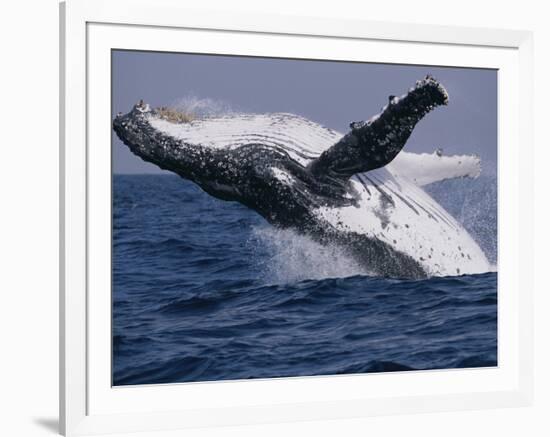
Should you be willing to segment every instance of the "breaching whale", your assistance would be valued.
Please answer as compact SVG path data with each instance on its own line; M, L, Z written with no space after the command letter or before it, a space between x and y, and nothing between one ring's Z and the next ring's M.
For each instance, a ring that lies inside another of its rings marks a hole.
M153 109L141 101L127 114L118 113L113 122L114 131L133 153L145 160L194 182L211 195L224 200L237 201L254 210L275 226L294 229L325 245L337 245L372 273L389 277L414 278L480 273L490 270L490 265L482 250L462 226L422 189L423 185L449 178L479 176L481 160L475 155L445 156L438 151L432 154L415 154L402 151L416 124L435 107L448 104L448 94L444 87L431 76L426 76L401 97L390 96L388 103L379 114L366 121L350 123L350 132L342 134L297 115L285 113L259 114L232 114L214 117L167 116L165 108Z

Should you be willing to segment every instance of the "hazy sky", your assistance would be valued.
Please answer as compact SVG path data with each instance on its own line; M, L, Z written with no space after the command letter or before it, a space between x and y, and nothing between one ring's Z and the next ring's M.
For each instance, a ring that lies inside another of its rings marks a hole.
M189 97L213 99L240 111L253 113L288 112L299 114L325 126L346 133L350 122L368 119L379 111L387 102L389 95L401 95L427 74L433 75L446 87L450 96L449 106L438 108L424 118L416 127L404 150L416 152L431 152L440 146L446 154L463 153L476 153L481 156L484 169L495 169L497 153L497 70L318 61L127 51L114 51L112 69L112 116L119 112L127 113L140 98L153 106L168 106L179 99ZM161 172L156 166L144 162L129 151L112 132L113 144L113 168L115 173L140 173Z

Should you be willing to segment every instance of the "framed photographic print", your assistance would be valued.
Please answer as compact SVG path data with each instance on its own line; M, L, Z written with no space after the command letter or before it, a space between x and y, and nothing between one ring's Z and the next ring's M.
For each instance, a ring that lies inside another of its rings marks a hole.
M531 335L531 34L524 32L190 11L174 1L69 1L62 5L61 226L61 427L65 435L164 429L524 405L530 402L532 386Z

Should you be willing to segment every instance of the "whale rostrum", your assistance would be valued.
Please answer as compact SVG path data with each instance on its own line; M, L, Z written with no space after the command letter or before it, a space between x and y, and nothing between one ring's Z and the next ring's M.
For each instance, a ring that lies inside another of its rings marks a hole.
M445 87L429 75L401 97L391 96L383 111L369 120L351 123L349 132L343 135L297 115L284 113L262 114L230 114L221 116L196 118L182 114L173 116L164 108L153 109L141 101L128 114L118 114L113 122L114 131L133 153L145 160L195 183L211 195L220 199L239 202L256 211L274 226L294 229L325 245L338 245L371 273L391 277L421 278L431 275L453 275L485 272L491 268L483 252L462 226L422 189L422 185L448 178L479 176L480 160L474 155L446 156L439 150L432 154L415 154L402 151L416 124L434 108L449 103Z

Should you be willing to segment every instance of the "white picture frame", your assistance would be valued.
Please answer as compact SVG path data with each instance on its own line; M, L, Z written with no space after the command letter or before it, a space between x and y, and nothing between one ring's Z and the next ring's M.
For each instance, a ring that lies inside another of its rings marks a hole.
M356 417L375 415L529 405L533 387L532 354L532 225L533 212L532 172L532 36L531 32L356 21L329 20L313 18L192 10L176 0L69 0L61 4L61 107L60 266L60 427L64 436L171 429L191 427ZM499 79L499 364L498 368L278 379L113 388L110 384L110 224L110 158L110 52L113 48L258 55L497 68L501 71Z

